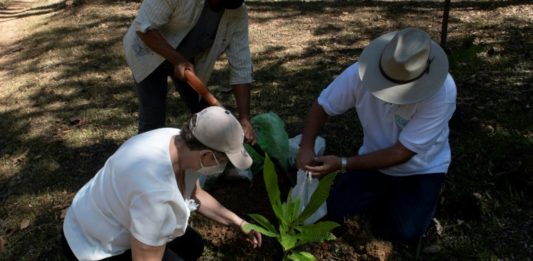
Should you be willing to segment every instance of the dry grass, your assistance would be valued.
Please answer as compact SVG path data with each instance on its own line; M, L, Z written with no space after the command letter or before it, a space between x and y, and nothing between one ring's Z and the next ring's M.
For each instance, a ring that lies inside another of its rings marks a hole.
M138 2L98 1L75 6L50 1L40 3L22 15L12 15L11 20L23 20L17 39L0 41L0 81L0 260L60 259L61 253L57 244L63 213L77 189L86 182L121 143L136 132L137 109L136 98L130 73L123 59L121 40L138 7ZM525 2L453 2L448 43L453 72L459 88L459 113L453 127L454 162L437 218L444 230L430 229L425 245L438 244L444 250L424 257L435 259L524 259L533 254L531 237L533 225L530 164L533 160L532 66L532 33L533 6ZM251 44L254 62L256 85L253 91L253 114L274 111L285 121L290 136L300 133L307 109L322 89L347 66L353 63L369 40L385 32L408 26L421 27L439 40L441 10L434 3L398 2L386 3L368 1L332 3L249 3ZM328 150L342 154L354 153L359 143L360 130L355 121L355 113L351 112L328 123L323 134L328 142ZM255 252L240 250L240 242L231 239L222 245L214 235L207 235L213 240L204 259L240 259L224 255L223 248L231 248L244 259L266 259L271 247ZM169 98L169 125L178 126L187 116L187 111L174 92ZM210 85L227 85L227 72L220 61ZM231 107L233 103L230 94L217 93L223 103ZM215 225L198 221L199 228L208 231ZM395 257L409 259L411 254L398 251ZM336 253L350 247L345 241ZM358 245L352 251L361 251ZM227 202L233 206L240 202Z
M0 0L0 10L5 9L6 9L10 2L9 0Z

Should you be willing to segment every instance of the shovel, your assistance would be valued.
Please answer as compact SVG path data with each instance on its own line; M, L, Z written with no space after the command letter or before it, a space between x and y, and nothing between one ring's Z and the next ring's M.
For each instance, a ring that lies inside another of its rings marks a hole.
M207 88L203 82L196 76L192 70L186 69L184 72L184 77L186 82L211 106L221 106L221 105L216 98Z

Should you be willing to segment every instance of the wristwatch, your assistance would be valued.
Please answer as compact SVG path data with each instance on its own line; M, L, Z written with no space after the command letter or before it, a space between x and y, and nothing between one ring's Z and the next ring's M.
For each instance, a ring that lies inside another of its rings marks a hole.
M345 173L347 170L347 158L345 157L341 157L341 166L340 173Z

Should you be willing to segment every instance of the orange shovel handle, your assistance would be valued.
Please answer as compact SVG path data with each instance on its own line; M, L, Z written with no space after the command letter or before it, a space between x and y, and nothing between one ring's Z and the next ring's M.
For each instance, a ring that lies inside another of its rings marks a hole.
M207 88L202 82L194 73L192 70L185 70L184 73L184 77L187 83L211 106L221 106L217 99L216 98Z

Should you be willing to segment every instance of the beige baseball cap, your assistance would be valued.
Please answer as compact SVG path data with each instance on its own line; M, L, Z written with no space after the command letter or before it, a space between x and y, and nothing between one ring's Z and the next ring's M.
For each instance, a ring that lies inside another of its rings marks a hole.
M218 106L210 106L201 111L196 114L196 120L190 122L190 128L194 137L204 145L217 151L225 153L228 158L235 167L239 169L246 169L250 167L253 161L252 159L244 147L244 132L238 120L234 117L230 111Z

